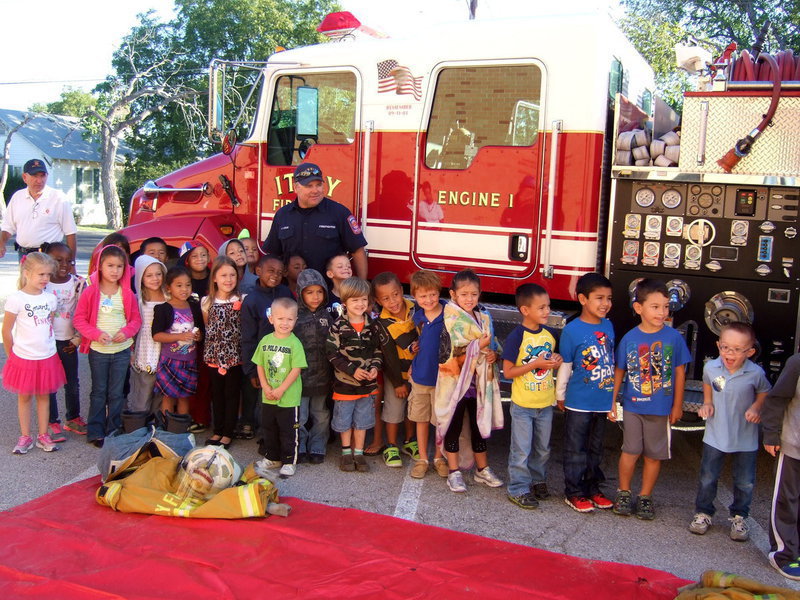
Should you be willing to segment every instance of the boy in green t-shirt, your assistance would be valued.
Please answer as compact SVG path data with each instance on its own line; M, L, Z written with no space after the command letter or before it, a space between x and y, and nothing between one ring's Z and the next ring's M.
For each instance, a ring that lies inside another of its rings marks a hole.
M261 339L251 360L256 364L258 376L262 391L262 426L264 430L264 459L258 463L262 469L275 469L280 467L280 475L287 477L295 474L298 454L299 414L302 386L300 377L301 369L307 367L305 353L300 341L292 332L297 319L298 307L294 300L287 298L278 298L272 303L268 317L275 330Z

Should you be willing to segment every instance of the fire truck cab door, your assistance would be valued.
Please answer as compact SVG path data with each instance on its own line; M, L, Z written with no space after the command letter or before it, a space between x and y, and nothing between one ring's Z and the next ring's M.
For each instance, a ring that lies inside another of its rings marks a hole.
M414 211L413 255L416 263L427 268L454 272L470 266L479 274L512 277L526 277L533 273L538 264L540 223L542 219L543 173L545 70L539 61L528 60L441 63L433 72L431 80L432 98L423 118L418 141L418 184Z
M268 84L271 88L269 114L262 160L262 186L260 216L260 237L264 240L269 230L274 214L279 208L295 199L293 173L296 166L304 162L313 162L322 169L327 196L343 205L357 215L358 178L357 173L361 141L356 132L359 115L361 82L358 72L352 68L343 67L335 69L289 69L274 71Z

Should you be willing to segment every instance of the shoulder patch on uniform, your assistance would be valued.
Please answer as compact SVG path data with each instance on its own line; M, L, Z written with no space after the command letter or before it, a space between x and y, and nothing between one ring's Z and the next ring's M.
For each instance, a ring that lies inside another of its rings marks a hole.
M350 214L347 221L353 233L357 235L363 233L354 215Z

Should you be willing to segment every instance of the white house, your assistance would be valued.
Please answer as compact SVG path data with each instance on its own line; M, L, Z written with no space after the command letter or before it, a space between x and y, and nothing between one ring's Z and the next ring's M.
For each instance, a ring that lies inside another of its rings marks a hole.
M13 135L10 148L9 175L21 176L24 163L31 158L40 158L47 164L49 173L48 185L64 192L73 204L76 222L87 225L107 225L107 220L103 204L103 196L100 180L100 155L99 144L84 139L85 129L80 126L80 120L73 117L37 113L35 117ZM0 109L0 149L4 144L8 131L21 122L31 113L16 110ZM118 157L118 164L124 163L124 151Z

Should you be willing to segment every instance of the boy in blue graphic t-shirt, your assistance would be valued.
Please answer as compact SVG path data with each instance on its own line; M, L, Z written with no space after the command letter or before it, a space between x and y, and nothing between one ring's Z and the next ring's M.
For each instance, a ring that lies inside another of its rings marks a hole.
M563 329L559 343L564 362L558 370L556 396L558 410L566 411L564 453L565 503L578 512L592 512L594 508L609 509L614 505L600 490L600 484L606 479L601 469L606 418L613 404L614 372L614 329L606 316L611 308L612 290L610 280L598 273L587 273L578 280L576 287L577 297L583 308L580 316L567 324Z
M616 364L614 380L614 398L623 384L623 378L628 375L623 388L623 445L619 463L619 488L613 509L616 514L627 516L634 512L631 484L634 471L640 455L644 455L641 490L635 508L636 517L651 521L655 516L651 495L659 474L661 461L670 458L670 426L681 417L685 378L685 366L690 360L690 353L682 336L673 327L664 327L669 314L669 293L664 282L651 279L643 279L635 287L633 309L641 318L640 325L632 329L623 337L616 350ZM616 410L609 411L609 419L616 420Z

